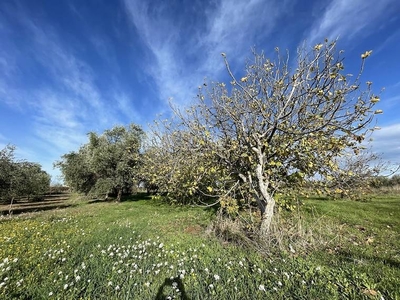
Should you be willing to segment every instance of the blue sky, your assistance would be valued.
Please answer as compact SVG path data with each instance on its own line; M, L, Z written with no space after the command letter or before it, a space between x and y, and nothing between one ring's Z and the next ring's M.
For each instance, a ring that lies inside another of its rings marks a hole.
M225 52L234 71L240 74L253 47L272 55L274 48L287 49L294 55L294 50L306 40L311 46L328 38L339 38L339 48L345 50L345 65L350 73L356 72L360 64L360 53L373 49L373 55L368 59L363 79L373 83L375 93L384 88L378 108L385 111L376 121L382 129L374 133L373 149L388 160L400 163L400 2L396 0L321 0L317 1L295 0L214 0L207 1L83 0L1 0L0 5L0 149L9 143L17 145L17 157L40 163L57 181L58 170L54 170L52 164L64 154L76 150L85 142L89 131L101 132L114 126L135 123L146 127L160 114L169 115L168 99L179 105L189 105L194 99L198 88L205 80L228 81L220 52Z

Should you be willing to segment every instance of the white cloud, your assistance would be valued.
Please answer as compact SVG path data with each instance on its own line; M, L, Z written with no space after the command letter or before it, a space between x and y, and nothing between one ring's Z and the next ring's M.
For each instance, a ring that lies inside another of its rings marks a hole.
M330 3L323 14L314 25L307 39L311 43L319 42L326 38L331 40L339 37L342 39L350 39L357 35L367 36L370 32L379 27L379 18L385 15L385 11L390 10L392 4L396 5L396 0L367 1L363 0L354 0L350 1L346 0L335 0L328 2Z
M165 101L170 97L174 97L174 103L181 104L188 104L196 94L197 87L203 83L204 78L217 79L224 68L221 52L227 53L230 60L244 65L244 58L250 55L250 50L259 39L265 39L274 27L277 19L283 12L286 5L285 1L270 1L252 0L234 1L224 0L217 2L215 11L201 5L203 11L201 24L196 24L193 16L189 14L185 17L168 14L168 4L161 4L159 1L155 7L145 1L133 0L124 0L128 16L143 41L150 51L151 55L146 61L146 71L154 78L160 93L160 98Z
M142 116L138 114L136 110L133 109L132 105L133 99L127 95L127 94L122 91L115 91L113 97L115 99L114 101L117 105L117 107L122 115L124 115L129 119L134 120L134 123L138 124L142 124L143 120Z
M21 5L15 10L6 12L28 33L25 43L29 51L20 50L12 39L7 39L7 43L0 50L0 99L11 108L29 116L33 121L26 133L26 138L23 144L16 145L20 156L31 161L40 161L42 165L47 167L46 171L53 174L52 163L65 153L76 150L87 140L86 134L88 130L102 130L120 122L118 118L120 111L124 110L128 114L134 115L135 111L127 98L117 100L117 106L102 94L103 89L96 84L97 75L88 63L81 59L72 45L65 43L61 33L41 19L31 18L29 14ZM33 88L22 81L25 65L19 65L27 59L43 74L37 78L40 83ZM5 21L4 25L10 34L6 35L0 31L0 37L12 37L14 33L13 25L9 24ZM97 47L106 56L107 51L102 40L96 39Z
M383 159L387 161L390 161L394 163L400 163L400 123L396 123L389 126L382 127L382 129L375 131L373 135L372 148L373 151L378 154L381 154Z
M149 13L150 7L146 1L133 1L125 0L128 15L131 21L137 30L142 40L151 52L146 62L146 71L154 78L160 90L161 100L167 101L168 97L185 97L183 91L189 90L191 78L185 78L185 81L179 79L181 71L183 67L180 63L178 57L180 53L177 47L179 35L179 29L173 25L173 20L166 18L166 16L161 16L164 12L167 4L159 4L153 8L152 14Z
M75 57L70 49L60 41L59 37L53 32L51 30L45 31L40 27L27 19L25 22L28 29L32 32L35 46L35 58L40 61L43 67L51 72L54 80L58 80L65 87L67 92L74 94L83 100L100 114L103 114L101 98L98 89L94 83L94 73L89 65Z
M260 0L242 1L236 1L222 0L218 8L215 13L211 15L207 21L209 29L203 37L202 44L208 53L207 59L203 67L204 71L208 73L217 68L218 71L224 67L222 63L221 54L223 52L227 54L228 58L240 64L244 64L244 58L250 56L250 50L259 40L266 39L273 29L274 29L279 17L284 13L288 6L284 1L275 1L271 0L267 1Z

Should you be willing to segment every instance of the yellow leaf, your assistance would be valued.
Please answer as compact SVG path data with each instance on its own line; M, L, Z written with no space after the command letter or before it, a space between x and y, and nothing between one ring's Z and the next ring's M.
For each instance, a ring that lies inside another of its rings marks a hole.
M369 237L368 239L367 237L366 244L370 244L374 242L374 239L371 237Z
M368 57L372 54L372 50L368 51L367 51L361 55L361 58L364 59Z
M376 296L378 294L375 290L371 289L364 289L363 292L366 296L367 295Z
M209 186L208 185L207 190L211 193L213 190L213 188Z
M314 50L317 50L318 51L322 48L323 44L316 44L318 45L314 46Z
M380 98L376 96L375 96L371 98L371 102L374 103L376 103L380 101Z

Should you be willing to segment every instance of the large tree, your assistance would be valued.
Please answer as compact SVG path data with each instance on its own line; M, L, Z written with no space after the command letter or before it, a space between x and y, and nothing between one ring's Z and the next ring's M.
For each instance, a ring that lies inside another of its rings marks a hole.
M229 87L224 83L206 83L199 91L197 103L183 112L174 110L180 121L175 130L166 130L166 134L178 136L175 140L174 151L166 151L177 159L198 162L191 164L190 188L195 188L199 194L211 194L222 199L239 199L243 201L256 201L262 218L260 231L263 235L268 233L274 213L275 194L284 188L301 188L306 179L318 177L331 178L330 173L340 167L337 158L350 149L356 155L362 148L361 143L372 128L370 126L374 114L382 112L371 110L380 97L372 93L370 82L363 83L360 76L363 70L365 60L372 52L368 51L361 56L361 69L354 77L346 73L341 51L337 51L336 42L326 42L309 49L305 47L299 49L295 61L290 60L288 55L284 56L276 48L276 58L272 60L268 59L262 54L253 53L255 59L248 63L244 74L238 78L232 72L225 54L222 54L231 80ZM202 185L201 178L211 178L214 174L214 180ZM208 174L199 178L198 182L193 174L202 172ZM182 172L179 168L175 170L171 167L168 172ZM202 156L210 164L202 165Z
M81 147L78 152L72 152L62 156L62 160L56 163L56 166L60 168L66 183L78 191L86 194L91 193L95 195L107 195L110 193L115 192L117 196L117 201L120 201L122 193L130 191L133 187L134 181L137 176L137 170L139 163L140 155L140 151L143 135L143 130L137 125L132 124L127 127L121 126L117 126L99 135L93 132L88 133L89 142Z

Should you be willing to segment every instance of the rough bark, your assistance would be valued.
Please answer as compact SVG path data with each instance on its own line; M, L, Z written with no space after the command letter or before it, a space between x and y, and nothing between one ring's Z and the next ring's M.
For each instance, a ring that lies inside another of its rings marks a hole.
M259 190L261 194L260 200L258 201L261 214L261 220L260 233L262 237L266 237L269 233L272 220L274 212L275 201L268 191L268 181L265 180L263 172L263 162L264 158L260 150L258 154L259 159L259 163L256 168L256 175L258 180L258 184Z
M265 207L265 209L262 215L260 230L260 234L262 237L266 237L269 233L270 231L270 227L274 213L274 211L275 201L271 198L270 198Z

